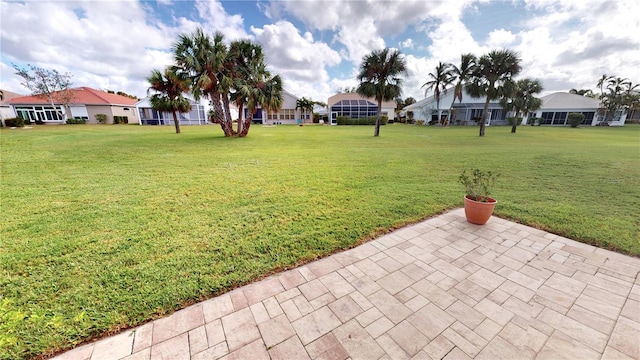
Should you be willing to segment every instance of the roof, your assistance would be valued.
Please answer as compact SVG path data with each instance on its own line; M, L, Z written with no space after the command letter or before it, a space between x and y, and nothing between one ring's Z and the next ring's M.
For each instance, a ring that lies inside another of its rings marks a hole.
M328 104L328 108L342 100L367 100L377 105L377 101L373 98L366 98L357 93L339 93L329 97L327 104ZM383 107L391 107L395 108L397 104L393 101L383 101L382 104Z
M595 109L599 108L599 101L596 99L584 96L562 92L556 92L540 98L542 101L542 109L565 109L569 110L576 109Z
M24 95L5 90L2 90L3 94L3 98L0 102L0 105L5 106L5 105L8 106L11 99L24 96Z
M110 105L133 106L136 104L137 100L128 97L102 91L87 87L81 87L70 89L74 95L71 104L97 105ZM13 105L20 104L48 104L48 101L40 97L34 96L23 96L19 97L15 97L8 102Z

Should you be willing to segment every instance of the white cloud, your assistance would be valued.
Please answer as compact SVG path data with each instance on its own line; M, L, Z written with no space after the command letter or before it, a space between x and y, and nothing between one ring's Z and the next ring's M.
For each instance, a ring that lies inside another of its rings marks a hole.
M486 45L491 48L507 48L516 40L516 35L515 35L509 31L503 29L499 29L493 31L489 33L488 39Z
M409 49L413 49L414 47L414 43L412 39L410 38L400 42L399 45L402 48Z
M243 17L239 14L229 15L225 10L221 2L216 0L196 0L195 5L199 13L199 17L205 24L205 28L223 32L231 40L242 38L246 38L249 36L245 30Z

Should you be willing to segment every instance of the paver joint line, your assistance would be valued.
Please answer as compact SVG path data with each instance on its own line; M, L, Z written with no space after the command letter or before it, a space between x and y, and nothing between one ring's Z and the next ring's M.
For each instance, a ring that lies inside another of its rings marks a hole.
M466 223L463 209L457 209L404 228L357 247L273 276L181 310L168 316L59 355L57 360L142 359L166 358L185 359L276 359L299 358L344 360L348 359L445 358L599 358L640 359L640 260L605 250L494 217L484 227Z

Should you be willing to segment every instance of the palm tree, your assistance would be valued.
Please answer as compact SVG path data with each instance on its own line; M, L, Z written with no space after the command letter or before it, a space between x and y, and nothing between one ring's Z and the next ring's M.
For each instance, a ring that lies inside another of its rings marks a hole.
M460 55L461 59L460 67L451 64L451 71L453 78L458 80L454 88L454 96L449 111L451 120L453 120L453 116L450 115L454 113L453 112L453 107L457 98L461 104L463 95L463 84L469 80L475 69L477 59L476 56L470 53Z
M192 82L191 91L197 101L203 95L209 99L213 106L214 112L213 116L220 124L225 136L234 136L230 114L227 107L222 107L228 95L227 91L230 87L228 82L221 85L221 81L230 81L222 77L228 50L224 40L224 35L220 32L216 32L212 38L205 34L200 27L195 32L188 34L181 34L177 42L173 44L174 59L178 67L190 77Z
M266 64L261 61L251 61L247 67L248 71L245 77L236 79L235 86L239 96L245 99L247 107L247 115L242 126L238 136L243 137L247 135L254 115L259 107L268 112L277 111L282 106L283 100L283 84L280 75L272 75L266 68Z
M512 126L511 133L516 133L516 129L520 115L521 114L527 114L532 111L538 110L542 105L542 101L533 95L540 93L543 89L541 82L536 79L522 79L515 82L509 82L510 89L507 89L505 96L500 101L501 106L506 112L513 111L515 114Z
M304 113L303 114L303 123L306 118L307 111L313 112L314 106L317 103L312 100L304 97L302 98L297 100L296 103L296 109L300 108Z
M147 79L150 84L148 92L152 91L156 92L150 97L150 102L153 109L163 112L172 112L176 133L180 133L180 127L179 120L177 116L177 112L184 113L191 111L191 105L189 101L183 97L183 93L190 91L190 80L186 77L184 73L179 72L177 68L173 67L166 67L163 73L157 70L153 70L151 74Z
M425 92L425 98L428 91L433 90L433 93L436 100L437 111L438 115L438 123L442 122L441 121L441 116L440 103L441 95L446 95L447 91L447 87L452 83L454 79L451 67L451 65L440 62L435 69L435 73L428 73L428 81L421 87L426 87Z
M481 57L480 58L469 82L466 86L467 92L474 97L486 97L483 114L481 119L479 136L485 136L485 125L490 101L500 98L504 89L504 85L511 81L512 77L518 74L521 70L519 54L511 50L506 49L502 50L493 50Z
M248 40L236 40L230 44L227 58L225 62L224 80L222 82L226 89L233 88L235 91L230 94L231 99L234 101L238 110L238 123L237 134L244 133L244 106L247 100L246 97L242 96L237 89L243 86L242 81L250 77L254 66L258 64L264 63L264 57L261 46Z
M406 73L406 61L398 50L391 51L388 47L382 50L374 50L369 54L364 56L359 69L358 79L360 83L357 89L357 93L365 97L375 97L378 106L374 136L379 136L380 126L380 120L383 101L390 101L399 96L402 91L402 80L399 76Z

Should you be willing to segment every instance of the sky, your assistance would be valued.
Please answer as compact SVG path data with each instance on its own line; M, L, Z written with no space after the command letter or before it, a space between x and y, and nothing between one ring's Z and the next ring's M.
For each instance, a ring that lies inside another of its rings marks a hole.
M282 76L285 90L297 96L325 102L328 97L344 89L357 86L356 74L364 56L372 51L387 47L399 50L406 59L408 70L405 76L402 97L425 98L425 88L421 87L439 62L459 64L462 53L471 53L480 56L494 49L510 48L520 54L523 70L517 78L535 78L543 82L544 94L572 89L596 89L597 79L606 74L630 79L634 84L640 82L640 4L637 0L525 0L521 1L461 0L397 0L393 1L363 0L324 1L314 0L277 1L261 0L220 1L216 0L88 0L10 1L2 0L0 6L0 89L29 94L12 65L23 67L29 64L72 74L73 85L124 92L143 98L149 86L145 79L153 69L161 69L173 63L172 46L180 34L189 33L201 26L207 33L222 32L227 40L249 39L261 44L270 70Z

